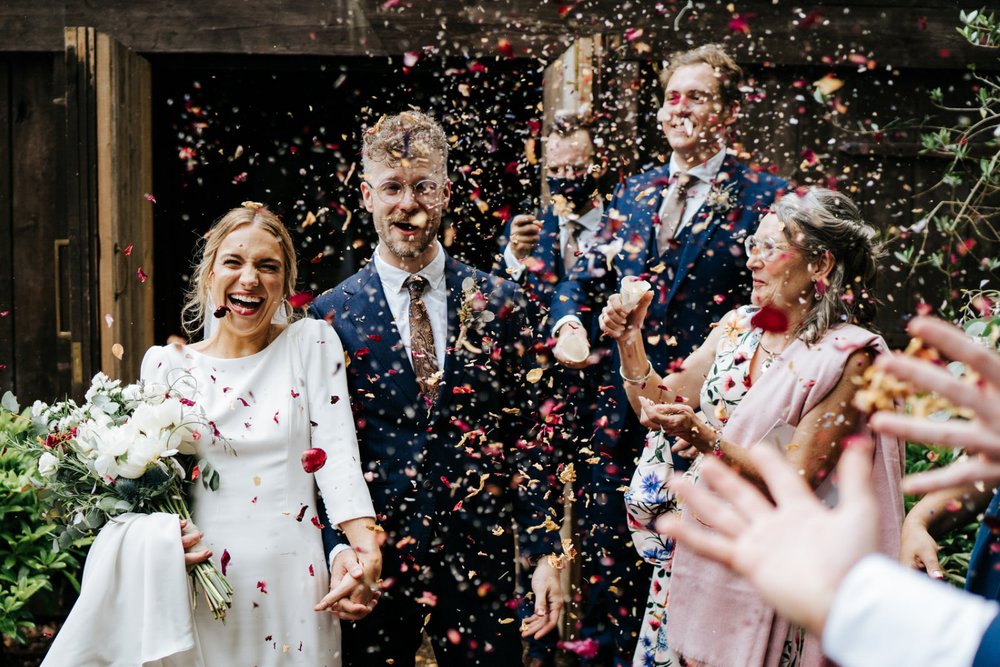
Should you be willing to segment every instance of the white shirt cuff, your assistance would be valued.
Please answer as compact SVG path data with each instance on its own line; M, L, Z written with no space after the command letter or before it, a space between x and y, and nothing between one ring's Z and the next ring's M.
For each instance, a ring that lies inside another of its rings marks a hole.
M508 274L511 280L515 281L519 281L526 268L522 262L514 255L509 242L504 250L503 255L504 260Z
M553 336L557 336L559 330L564 324L573 323L582 327L582 321L575 315L566 315L556 321L552 329Z
M838 590L823 632L822 645L824 654L842 667L877 665L906 665L910 667L932 667L942 665L958 667L972 665L984 632L1000 609L997 604L909 570L883 555L871 555L861 560L847 575Z
M328 562L328 568L332 570L332 566L335 559L342 551L353 548L349 544L339 543L333 547L329 555Z

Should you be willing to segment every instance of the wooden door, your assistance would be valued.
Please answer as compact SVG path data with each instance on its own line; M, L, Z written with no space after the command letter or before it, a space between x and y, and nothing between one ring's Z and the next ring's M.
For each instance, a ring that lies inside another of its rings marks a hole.
M153 343L153 221L151 109L151 70L148 62L109 37L90 28L73 27L65 29L67 186L68 256L71 277L64 289L69 299L70 325L65 329L73 350L73 389L87 387L91 376L99 370L129 383L137 378L143 353Z

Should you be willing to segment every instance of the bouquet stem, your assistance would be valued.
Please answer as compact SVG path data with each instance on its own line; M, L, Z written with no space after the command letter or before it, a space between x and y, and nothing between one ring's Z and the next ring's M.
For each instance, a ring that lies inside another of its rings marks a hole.
M210 610L215 619L224 621L228 609L232 604L233 589L226 578L210 559L196 564L189 570L194 584L192 591L192 609L197 606L197 587L201 587ZM190 526L191 514L186 502L179 492L169 493L159 499L157 510L176 514L182 519L189 521Z

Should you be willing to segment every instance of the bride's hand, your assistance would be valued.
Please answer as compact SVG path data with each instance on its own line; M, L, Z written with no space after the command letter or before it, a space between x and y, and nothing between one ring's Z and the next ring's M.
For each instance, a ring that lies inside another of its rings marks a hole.
M190 567L198 563L208 560L212 555L211 551L200 544L203 537L203 533L199 531L195 525L187 520L180 520L181 536L181 542L185 551L184 557L186 566Z
M352 549L344 549L335 557L331 567L330 584L330 592L314 607L314 611L327 611L343 620L359 620L371 612L381 595L377 583L381 568L381 556L366 559L365 563L358 559L358 554Z

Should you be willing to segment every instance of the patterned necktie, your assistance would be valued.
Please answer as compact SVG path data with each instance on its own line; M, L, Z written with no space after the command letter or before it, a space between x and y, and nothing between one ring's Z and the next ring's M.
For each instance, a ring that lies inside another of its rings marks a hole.
M410 295L409 314L412 364L422 393L430 406L436 401L438 387L436 382L431 383L431 378L438 372L438 366L432 328L426 306L422 300L422 294L428 286L428 281L421 276L411 275L404 283Z
M673 192L666 201L660 211L660 224L657 235L657 256L662 255L669 249L671 240L675 235L683 219L687 200L687 194L689 189L698 179L685 172L680 172L675 175L676 186Z
M566 230L567 236L566 244L563 251L564 273L568 274L578 258L579 246L579 236L582 226L577 221L567 220L564 225Z

